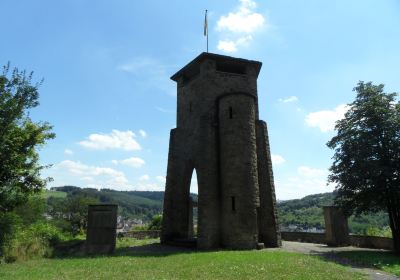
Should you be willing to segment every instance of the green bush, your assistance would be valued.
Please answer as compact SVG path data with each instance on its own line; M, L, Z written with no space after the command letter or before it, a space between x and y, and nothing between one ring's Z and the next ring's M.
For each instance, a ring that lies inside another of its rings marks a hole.
M30 229L32 232L34 236L38 236L47 241L52 246L57 244L68 239L68 235L67 237L60 229L53 225L49 223L47 223L40 222L32 225L31 225Z
M0 213L0 256L4 255L3 254L3 248L12 238L18 227L19 228L22 224L22 219L16 214L12 212L8 212L10 213Z
M135 226L131 228L131 231L139 231L148 230L148 226L146 225L142 225L138 226Z
M8 242L4 247L4 258L3 256L5 262L10 262L26 260L30 259L39 258L46 256L51 256L52 251L47 242L43 239L37 236L33 236L27 231L18 231L15 237Z
M7 240L3 247L3 255L4 261L9 262L25 260L52 256L53 251L52 247L58 243L67 240L69 236L65 236L56 226L43 222L38 222L24 228L20 227L14 231L13 237Z
M162 224L162 215L158 214L160 215L157 215L153 216L152 220L149 226L148 225L148 230L161 230Z
M373 236L384 237L392 238L392 233L390 227L386 227L380 228L371 226L369 227L368 227L365 233L365 235L369 236Z

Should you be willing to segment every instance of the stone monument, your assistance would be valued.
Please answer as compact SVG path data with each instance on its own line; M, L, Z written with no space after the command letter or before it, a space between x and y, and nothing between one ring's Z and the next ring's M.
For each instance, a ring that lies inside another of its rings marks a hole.
M113 253L115 248L116 242L117 213L118 206L114 204L100 204L96 205L88 205L88 220L86 242L86 252L90 254L106 254Z
M350 244L349 235L348 223L347 218L344 214L341 208L334 206L324 206L323 209L324 213L325 227L325 231L326 241L329 246L346 246Z
M279 247L281 243L277 219L276 203L270 150L266 122L259 120L257 88L257 78L261 68L261 62L208 53L202 53L170 78L177 83L177 127L171 130L161 239L162 244L190 238L192 233L192 203L189 193L192 174L196 169L198 184L198 223L197 248L206 249L221 247L235 249L249 249L263 247Z

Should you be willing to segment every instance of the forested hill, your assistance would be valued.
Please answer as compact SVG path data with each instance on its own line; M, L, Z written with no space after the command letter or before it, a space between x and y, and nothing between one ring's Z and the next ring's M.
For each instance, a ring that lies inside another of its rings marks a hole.
M119 214L126 218L139 218L148 221L155 215L161 213L164 196L164 192L158 191L119 191L108 189L103 189L99 190L90 188L80 188L72 186L64 186L52 188L52 192L48 192L48 204L57 204L63 199L83 197L91 199L100 203L114 203L119 205ZM307 196L301 199L297 199L278 202L279 222L283 229L298 227L295 230L308 230L312 228L320 229L324 229L323 206L332 205L335 193L321 193ZM386 213L377 213L375 214L363 215L359 217L350 217L349 222L350 229L352 233L364 234L369 228L382 229L388 226L388 219ZM196 201L198 195L192 194ZM67 193L65 197L59 195Z
M325 227L322 207L325 206L333 205L333 201L336 193L329 192L331 193L326 193L310 195L303 198L278 202L278 206L279 222L284 229L297 227L297 230L309 230L310 228L323 229ZM381 231L388 227L388 218L386 214L382 212L378 212L380 213L366 214L358 217L352 216L348 219L350 231L355 234L365 234L369 231ZM376 233L370 233L371 234L378 234Z
M145 220L143 221L149 220L155 215L161 213L164 196L164 192L158 191L119 191L108 189L103 189L99 190L91 188L80 188L72 186L65 186L61 187L55 187L51 189L52 191L63 192L67 194L66 198L75 198L80 197L89 198L100 203L107 203L118 204L119 208L119 214L126 218L137 218ZM56 199L60 200L63 199L50 196L47 203L56 203Z
M147 221L151 220L153 216L162 212L162 208L164 197L164 191L118 191L110 189L102 189L98 190L93 188L81 188L73 186L63 186L61 187L53 187L47 194L48 197L47 202L50 206L59 203L64 199L72 199L83 198L90 199L91 202L118 204L119 208L119 214L125 218L138 218ZM197 194L191 194L194 200L197 200ZM66 196L61 196L62 193L66 193Z

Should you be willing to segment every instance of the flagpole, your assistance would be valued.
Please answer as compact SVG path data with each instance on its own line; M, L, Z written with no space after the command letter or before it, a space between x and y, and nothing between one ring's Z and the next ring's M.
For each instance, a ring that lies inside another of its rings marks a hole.
M207 53L209 52L209 48L208 45L209 47L209 43L208 32L207 34Z
M209 42L208 33L207 31L207 53L209 52L209 48L208 45L209 47Z
M205 10L205 14L204 29L204 34L206 37L206 50L208 54L209 46L208 30L208 21L207 14L208 10Z
M208 18L207 20L207 54L209 51L209 35L208 32L209 34L208 29ZM206 11L206 17L207 15L207 9Z

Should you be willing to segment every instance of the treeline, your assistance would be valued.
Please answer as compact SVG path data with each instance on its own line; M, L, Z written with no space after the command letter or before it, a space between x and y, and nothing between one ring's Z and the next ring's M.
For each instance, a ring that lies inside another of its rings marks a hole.
M162 208L164 196L164 192L138 191L119 191L108 189L103 189L99 190L90 188L80 188L72 186L55 187L51 189L60 193L65 193L67 197L51 196L47 199L47 208L51 216L53 212L66 213L73 211L78 214L79 206L73 207L73 205L81 205L85 210L87 204L94 203L114 203L119 205L119 215L126 219L141 219L146 223L150 221L156 215L162 213ZM334 192L310 195L303 198L278 202L278 209L279 221L282 227L285 228L296 226L298 230L304 230L315 228L323 231L325 227L323 213L323 206L333 205L335 196ZM351 233L356 234L379 235L388 235L389 226L387 214L383 212L379 212L355 216L351 216L348 221ZM72 218L73 232L80 229L79 215L75 214L76 220ZM193 198L197 201L197 195L192 194ZM65 208L70 205L70 210ZM65 207L64 210L56 210Z
M278 202L278 212L280 225L286 228L296 226L300 230L315 228L322 231L325 227L322 207L325 206L333 205L335 196L334 192L331 193L326 193L310 195L303 198ZM354 234L369 235L377 235L386 236L390 235L389 223L387 214L383 212L379 212L375 213L363 214L359 216L350 216L348 220L350 232Z
M132 218L141 219L145 222L150 221L154 215L160 214L162 211L162 205L164 197L164 192L138 191L119 191L108 189L103 189L99 190L91 188L80 188L73 186L65 186L61 187L57 187L50 189L54 191L67 193L65 198L54 196L49 196L47 203L50 209L57 209L58 205L62 205L67 200L75 200L90 199L92 204L99 203L103 203L118 204L118 214L125 218Z

